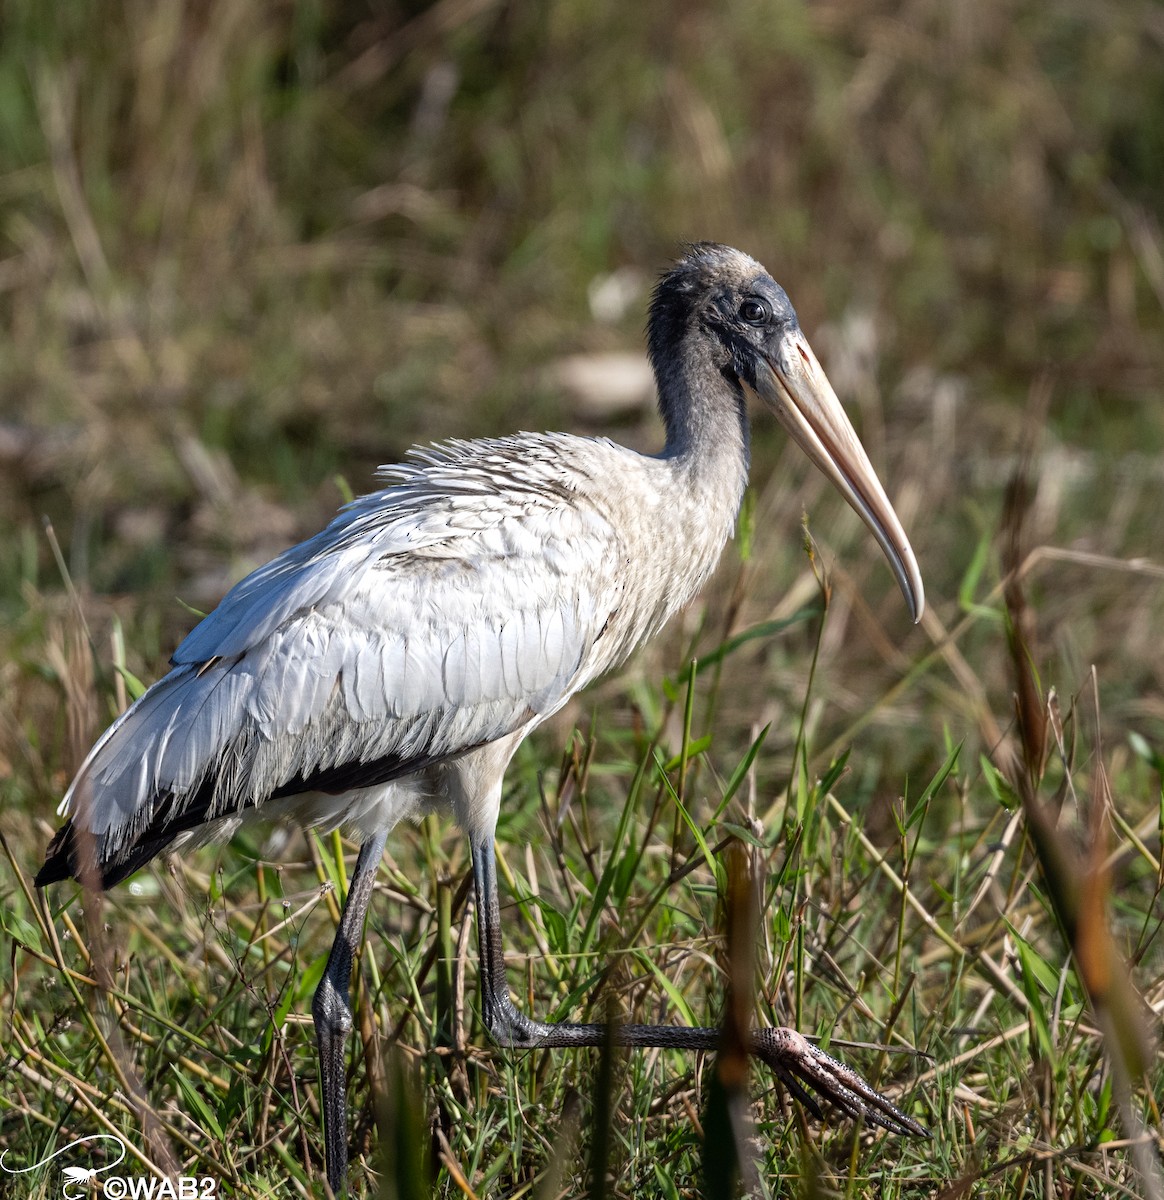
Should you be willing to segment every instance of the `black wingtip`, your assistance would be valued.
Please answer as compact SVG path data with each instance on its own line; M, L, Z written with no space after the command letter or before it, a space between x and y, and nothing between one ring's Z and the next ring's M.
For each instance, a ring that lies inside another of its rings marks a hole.
M39 888L76 877L75 860L75 839L72 821L69 821L58 830L47 848L45 861L34 878L34 885Z
M39 888L73 879L87 884L92 883L106 891L129 876L167 847L175 835L169 832L150 838L140 840L115 859L96 861L95 856L96 847L92 837L85 838L85 847L71 820L57 831L47 849L44 863L34 878L34 885ZM84 867L86 861L92 862L93 868L91 872Z

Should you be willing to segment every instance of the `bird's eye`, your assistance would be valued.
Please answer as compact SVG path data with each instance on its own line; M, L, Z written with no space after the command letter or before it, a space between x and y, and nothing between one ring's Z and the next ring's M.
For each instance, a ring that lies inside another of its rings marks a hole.
M744 300L739 309L739 316L746 323L759 326L767 323L771 316L771 310L765 302L755 298L749 298Z

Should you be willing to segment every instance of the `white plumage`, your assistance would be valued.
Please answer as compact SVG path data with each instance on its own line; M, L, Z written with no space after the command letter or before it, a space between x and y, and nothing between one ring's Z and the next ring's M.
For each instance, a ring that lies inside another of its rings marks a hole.
M59 807L99 838L98 858L111 877L145 831L154 831L159 810L170 829L203 814L184 839L205 838L223 818L269 816L264 806L292 781L336 774L322 790L336 792L344 768L384 762L389 775L415 761L421 770L539 723L558 709L572 693L620 662L693 595L714 565L738 505L743 473L712 522L703 497L660 510L658 497L676 491L675 459L647 460L607 440L555 435L522 435L489 441L455 442L412 452L410 463L382 469L391 486L352 502L320 534L290 549L237 584L177 648L171 673L148 690L97 743ZM309 788L278 807L308 824L386 826L418 807L414 786L377 783L358 797ZM651 560L644 538L663 535L684 546L689 568L679 586L660 591L628 576L627 565ZM433 805L443 800L438 779L423 790Z

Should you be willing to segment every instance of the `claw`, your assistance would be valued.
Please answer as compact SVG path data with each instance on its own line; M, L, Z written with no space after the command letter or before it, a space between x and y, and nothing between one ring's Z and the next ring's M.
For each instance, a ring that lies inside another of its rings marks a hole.
M785 1028L769 1028L753 1031L750 1048L752 1053L765 1062L803 1104L819 1118L822 1111L805 1089L810 1089L853 1118L861 1117L890 1132L902 1136L931 1137L931 1132L874 1089L853 1069L811 1044L796 1031Z

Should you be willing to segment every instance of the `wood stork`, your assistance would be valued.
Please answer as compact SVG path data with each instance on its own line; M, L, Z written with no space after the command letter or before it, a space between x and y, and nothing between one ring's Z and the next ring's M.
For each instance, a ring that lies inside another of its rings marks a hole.
M117 720L94 746L60 805L69 819L53 838L36 882L41 886L70 877L109 888L164 850L230 835L247 818L291 820L324 829L343 826L363 840L341 922L312 1007L320 1057L327 1178L337 1193L344 1189L347 1165L344 1050L351 1027L350 974L387 833L401 818L448 810L471 840L479 945L482 1018L497 1044L515 1048L595 1046L608 1037L604 1024L541 1023L516 1008L506 984L493 846L504 771L521 741L581 688L618 665L696 595L732 533L750 465L747 397L758 396L864 520L886 555L916 622L923 610L923 585L913 551L865 453L802 332L787 294L752 257L721 245L700 242L661 276L649 308L648 343L667 440L659 456L643 456L606 439L529 433L413 449L406 464L382 468L385 488L352 502L322 531L241 580L176 649L171 670ZM787 1029L755 1029L749 1048L817 1112L808 1089L894 1133L926 1136L926 1130L842 1064ZM628 1046L715 1049L718 1029L626 1024L613 1035Z

